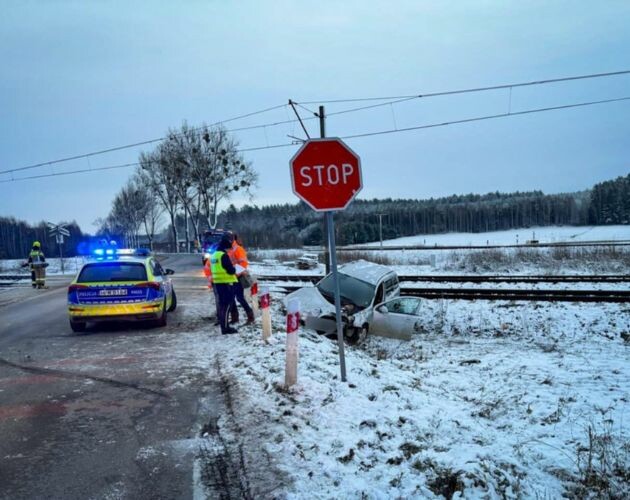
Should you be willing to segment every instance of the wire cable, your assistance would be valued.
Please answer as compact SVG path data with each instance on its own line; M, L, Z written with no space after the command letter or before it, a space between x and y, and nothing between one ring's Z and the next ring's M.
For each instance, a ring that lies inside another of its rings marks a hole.
M303 105L307 104L318 104L385 100L389 101L376 104L352 108L335 112L327 113L328 117L390 105L416 99L496 90L538 85L588 79L616 76L630 74L630 70L623 70L614 72L598 73L518 83L454 90L403 96L374 97L362 98L338 99L315 101L293 102L314 115L303 119L303 121L317 119L317 114ZM34 164L18 168L2 170L0 174L12 173L90 157L160 142L166 140L168 136L100 150L92 152ZM281 104L212 123L210 127L219 125L261 114L288 106L287 104ZM226 132L233 132L272 127L299 121L294 119L231 129ZM190 129L194 131L202 130L204 126ZM180 133L173 136L182 136Z
M89 157L141 146L163 141L168 137L162 137L160 138L152 139L116 147L109 148L83 154L76 155L55 160L48 161L17 168L0 171L0 174L22 171L36 168ZM225 120L215 122L207 126L211 127L264 113L287 106L286 104L282 104L230 118ZM190 130L197 131L206 128L202 126ZM172 135L181 136L182 133Z
M397 96L373 97L360 98L334 99L311 101L300 101L303 105L316 104L330 104L335 103L358 102L381 100L395 100L399 99L403 100L426 97L431 97L496 90L554 83L615 76L630 74L630 70L622 70L613 72L599 73L533 81L520 83L506 84L491 86L462 89L429 93Z
M418 130L467 123L506 117L530 114L557 110L574 108L630 100L630 96L625 97L571 104L549 107L510 112L476 117L431 124L416 126L373 132L342 136L341 139L350 139L395 133Z
M537 108L491 115L487 115L463 119L431 124L372 132L342 136L341 139L352 139L426 129L474 122L537 113L582 107L616 102L629 101L630 96L617 98L569 104L550 107ZM25 177L0 180L0 183L12 182L16 181L81 173L115 169L139 165L139 162L96 168L45 174ZM283 143L279 144L239 149L236 152L248 152L282 148L296 146L296 143Z

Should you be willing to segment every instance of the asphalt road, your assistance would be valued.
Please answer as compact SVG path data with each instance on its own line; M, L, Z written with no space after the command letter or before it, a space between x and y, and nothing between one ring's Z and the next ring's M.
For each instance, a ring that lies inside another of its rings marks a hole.
M216 428L216 421L226 410L224 391L219 382L193 367L180 366L169 359L177 340L178 317L189 301L196 300L204 285L198 256L170 256L163 264L175 270L174 283L181 306L171 314L167 328L151 328L128 324L117 324L90 328L86 334L73 334L69 328L66 310L66 294L68 278L49 280L50 289L33 291L29 286L4 291L0 297L0 498L14 499L53 498L199 498L205 496L199 490L195 459L199 454L201 434ZM230 473L228 465L205 463L207 492L216 491L216 497L231 498L250 496L238 488L238 472ZM206 458L211 462L217 459L216 454Z

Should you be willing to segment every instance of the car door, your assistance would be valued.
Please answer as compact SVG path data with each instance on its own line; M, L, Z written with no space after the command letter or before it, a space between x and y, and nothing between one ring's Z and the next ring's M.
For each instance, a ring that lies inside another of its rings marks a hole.
M420 309L421 311L421 299L416 297L396 297L376 306L374 310L372 321L370 325L370 333L377 335L404 340L410 340L413 333L419 330L421 326Z
M152 258L150 262L152 271L155 281L161 283L165 293L166 297L170 300L172 285L171 278L167 276L159 262Z

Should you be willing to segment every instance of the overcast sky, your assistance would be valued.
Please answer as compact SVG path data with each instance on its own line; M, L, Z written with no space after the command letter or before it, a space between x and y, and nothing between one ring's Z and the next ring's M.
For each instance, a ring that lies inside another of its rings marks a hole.
M178 127L185 120L192 125L215 122L248 112L286 103L289 97L299 102L377 96L396 96L630 69L630 1L553 1L312 1L196 1L178 2L3 0L0 28L0 171L162 136L169 127ZM541 189L548 193L584 190L594 183L630 173L630 101L357 139L346 141L362 157L364 188L361 197L426 198L452 194ZM327 119L327 135L342 136L578 102L630 96L630 75L605 78L501 91L417 100ZM0 215L35 221L76 220L86 232L94 232L93 220L107 215L111 201L133 170L125 169L0 183ZM247 153L261 177L254 204L294 201L287 164L298 146ZM14 178L135 162L139 148L16 173ZM287 125L238 134L242 148L287 143L287 134L304 137L298 125ZM286 108L229 123L230 128L273 122L294 117ZM365 103L326 104L327 113L358 106ZM315 119L307 123L313 136L319 134ZM0 174L0 180L11 180L10 174ZM235 197L236 206L246 201Z

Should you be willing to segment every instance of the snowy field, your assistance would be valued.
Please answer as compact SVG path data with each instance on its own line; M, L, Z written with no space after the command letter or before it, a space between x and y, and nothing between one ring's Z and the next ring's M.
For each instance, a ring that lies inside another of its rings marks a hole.
M345 348L349 383L340 382L337 344L306 330L300 331L299 385L287 390L284 384L285 322L281 293L273 293L274 341L263 344L259 326L240 330L241 334L221 344L220 358L223 372L239 383L234 395L242 411L241 428L256 427L266 441L265 450L292 483L274 491L275 496L293 498L570 498L629 498L630 487L630 305L531 302L426 300L423 329L408 342L370 336L362 346ZM464 250L391 252L384 263L381 251L352 254L390 265L401 274L482 273L530 274L629 273L630 251L622 249L532 249ZM301 250L257 251L253 270L259 274L323 273L323 265L312 271L298 271L291 265ZM543 241L566 241L571 235L583 239L630 239L629 226L597 228L576 236L576 228L549 228L556 231L535 235ZM450 241L433 241L439 244L477 244L490 239L490 233L483 235L448 235ZM493 243L510 244L510 232L504 232ZM627 284L607 284L604 289L628 289ZM593 283L558 288L599 288ZM473 236L484 238L479 241L462 239Z
M481 233L452 233L433 235L420 235L389 240L384 240L383 244L403 246L408 245L445 246L488 245L506 245L523 244L529 240L538 240L541 244L548 243L595 241L609 241L630 240L630 225L612 225L608 226L554 226L538 227ZM379 246L381 242L373 242L365 245Z
M392 267L398 274L407 275L442 274L519 274L542 275L583 274L627 274L630 267L630 246L601 246L597 247L561 247L557 248L539 247L472 249L408 249L387 251L375 250L355 250L337 252L339 264L354 260L363 259ZM280 274L298 274L303 273L324 274L324 265L320 264L317 269L305 271L296 269L295 260L305 252L299 249L258 249L249 252L254 273L271 275ZM601 236L618 235L630 240L630 226L611 226L595 228ZM468 237L475 236L487 240L499 233L482 233L475 235L459 233L441 236L452 238L450 244L463 245ZM320 251L320 262L324 259ZM472 241L473 246L479 242Z
M340 382L336 344L309 331L300 331L299 384L287 391L283 386L285 325L280 296L274 296L273 313L274 336L270 344L263 344L259 325L240 329L241 333L215 345L223 374L237 383L232 395L238 403L240 429L254 429L266 443L264 451L293 482L273 491L276 496L292 498L447 498L543 498L603 496L626 499L630 492L630 306L611 304L520 304L508 302L427 301L424 328L410 343L372 337L361 347L346 347L348 383Z
M46 258L46 262L50 264L46 269L47 276L64 274L68 275L76 274L87 259L84 257L72 257L68 258L64 258L64 273L61 270L61 259L57 258ZM28 267L21 267L21 264L27 260L25 259L7 259L5 260L0 260L0 273L5 274L24 274L25 278L30 278L30 271Z

